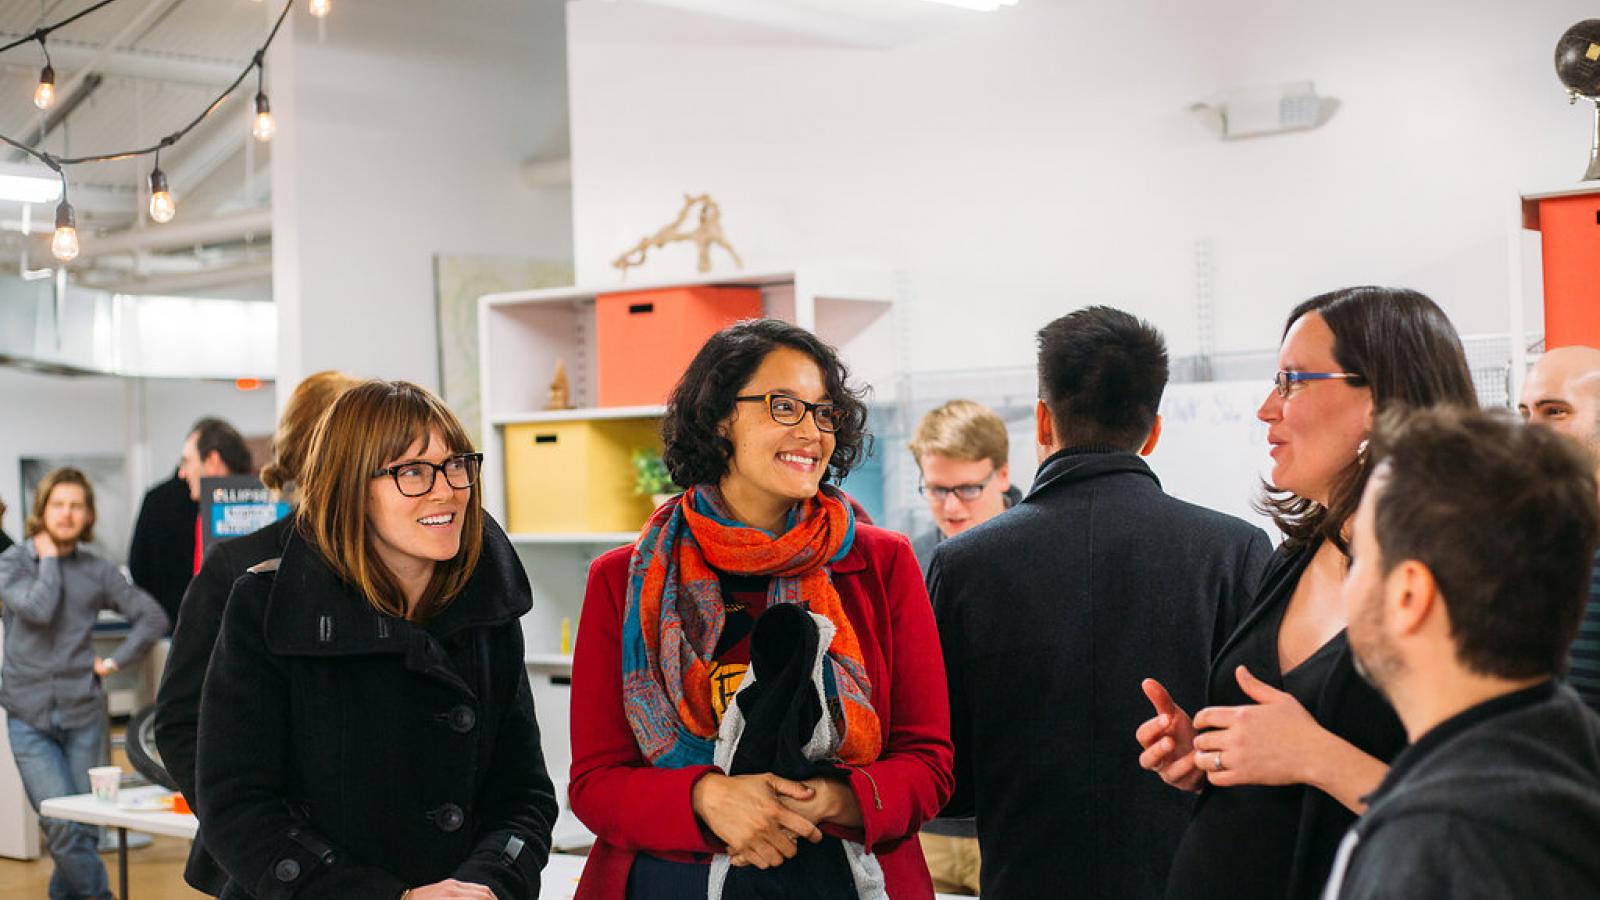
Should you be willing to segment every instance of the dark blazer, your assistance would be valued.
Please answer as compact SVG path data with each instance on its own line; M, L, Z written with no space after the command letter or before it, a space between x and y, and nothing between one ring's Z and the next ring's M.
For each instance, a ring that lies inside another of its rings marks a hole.
M1201 705L1209 660L1243 613L1271 550L1263 531L1238 519L1169 497L1140 457L1111 447L1065 449L1043 462L1030 492L1013 510L940 544L930 567L929 582L949 677L957 788L945 816L976 815L982 857L981 894L992 899L1058 896L1066 889L1086 897L1159 898L1171 856L1188 819L1192 799L1139 768L1135 729L1154 713L1139 686L1144 677L1158 678L1186 710Z
M292 514L253 533L219 543L207 553L200 572L190 582L179 608L167 662L157 697L154 718L155 737L163 765L190 801L195 797L195 752L202 688L210 659L222 626L223 614L233 585L251 566L281 556L294 524ZM192 886L214 896L221 892L228 878L197 837L192 844L184 879Z
M151 488L143 499L130 543L128 565L133 582L152 595L167 615L170 622L176 623L182 598L194 572L195 535L198 503L190 498L188 483L175 475Z
M529 582L504 532L486 517L483 555L466 589L425 627L380 614L330 570L317 551L293 534L274 573L261 566L236 582L206 678L201 708L196 776L200 836L230 877L221 897L394 900L403 890L449 878L489 885L502 899L536 897L557 809L542 755L518 620L531 606Z

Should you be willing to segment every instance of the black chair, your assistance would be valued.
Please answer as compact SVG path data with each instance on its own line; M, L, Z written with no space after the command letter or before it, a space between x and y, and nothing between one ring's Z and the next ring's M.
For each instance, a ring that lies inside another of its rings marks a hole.
M132 767L146 779L171 791L180 791L179 787L162 763L159 750L156 744L154 728L154 714L156 707L152 704L134 714L127 724L125 735L125 750Z

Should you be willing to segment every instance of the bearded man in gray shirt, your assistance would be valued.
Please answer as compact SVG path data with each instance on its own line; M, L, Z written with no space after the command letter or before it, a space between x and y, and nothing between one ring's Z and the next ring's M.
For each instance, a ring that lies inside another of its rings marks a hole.
M108 725L102 678L140 659L168 628L166 616L152 597L127 581L115 565L84 550L80 545L91 540L95 516L92 486L79 469L60 468L41 479L25 530L27 539L0 554L0 613L4 626L4 662L0 674L0 706L6 710L8 736L22 781L36 813L44 799L89 791L88 769L101 763ZM98 855L98 833L94 827L44 817L42 821L55 868L49 887L50 900L111 898L106 870ZM92 628L101 609L115 610L129 620L132 630L111 657L97 658L92 644Z

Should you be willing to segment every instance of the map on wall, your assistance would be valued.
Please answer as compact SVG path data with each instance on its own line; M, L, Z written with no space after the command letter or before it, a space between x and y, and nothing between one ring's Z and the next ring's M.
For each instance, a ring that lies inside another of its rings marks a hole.
M570 286L574 284L574 267L569 261L543 261L512 258L435 254L434 263L441 391L443 398L463 421L475 447L482 448L477 317L477 300L483 294L509 291Z

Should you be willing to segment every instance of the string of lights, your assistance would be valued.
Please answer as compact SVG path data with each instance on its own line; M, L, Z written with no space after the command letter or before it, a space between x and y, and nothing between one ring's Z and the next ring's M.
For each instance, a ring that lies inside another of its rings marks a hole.
M265 40L239 74L208 106L185 125L148 146L92 155L71 157L53 154L0 133L0 140L37 160L55 173L61 179L61 199L55 214L55 230L51 244L52 256L64 263L75 259L81 251L76 229L76 213L69 201L66 167L118 161L148 155L154 158L149 180L149 215L158 224L170 222L177 212L166 176L160 166L160 152L180 141L221 106L254 70L257 78L251 134L260 142L270 141L276 129L264 85L265 56L296 0L286 0ZM45 42L51 33L116 1L101 1L61 21L40 27L32 33L0 47L0 54L31 42L38 42L45 61L33 103L41 110L49 108L56 99L55 74ZM317 18L326 17L331 10L331 0L308 0L308 13Z

